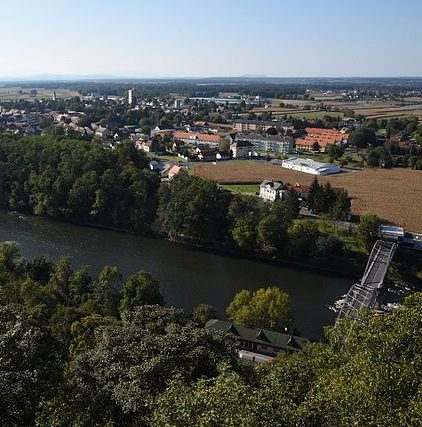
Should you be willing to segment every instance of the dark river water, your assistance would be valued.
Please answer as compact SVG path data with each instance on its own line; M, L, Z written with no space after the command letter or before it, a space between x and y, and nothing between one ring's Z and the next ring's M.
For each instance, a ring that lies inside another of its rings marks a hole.
M335 314L327 306L347 291L354 281L294 268L281 267L235 257L218 255L185 247L166 241L141 237L123 233L78 226L57 222L42 218L21 215L0 211L0 241L16 241L20 246L22 254L29 259L42 254L54 260L63 255L69 255L73 258L74 266L89 265L94 273L107 264L118 266L125 276L142 269L148 271L159 282L167 305L173 305L189 311L200 302L213 305L220 316L224 316L225 308L240 289L254 290L266 286L276 286L290 295L293 303L296 326L304 336L316 339L322 336L322 326L334 323Z

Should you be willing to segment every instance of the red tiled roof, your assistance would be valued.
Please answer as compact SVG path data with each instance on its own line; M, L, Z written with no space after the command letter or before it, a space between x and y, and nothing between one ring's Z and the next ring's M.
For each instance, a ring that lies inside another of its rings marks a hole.
M314 128L306 128L307 136L296 140L296 145L308 146L312 146L316 142L318 142L319 146L323 148L330 144L335 144L347 139L348 139L348 134L346 134L334 129Z
M209 142L213 142L217 143L220 142L220 136L218 135L209 134L199 133L197 136L198 140L203 141Z
M175 131L173 135L175 139L196 139L196 134L194 133L183 131Z
M219 143L221 138L218 135L202 133L187 132L181 131L175 131L174 134L174 138L178 139L187 140L185 139L194 140L208 142L210 142Z
M314 128L310 128L310 127L305 129L306 133L307 131L308 136L316 137L317 138L322 137L336 139L340 141L341 140L348 139L349 134L343 133L335 129Z
M173 165L168 172L170 174L175 175L179 173L181 169L179 166L175 165Z

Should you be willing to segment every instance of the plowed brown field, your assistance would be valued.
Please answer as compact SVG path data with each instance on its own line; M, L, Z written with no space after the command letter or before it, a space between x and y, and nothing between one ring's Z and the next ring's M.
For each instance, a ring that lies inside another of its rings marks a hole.
M371 211L387 221L404 227L412 231L422 232L422 171L399 169L372 169L343 173L326 177L319 177L320 182L328 181L335 187L340 187L346 189L352 198L352 213L359 214ZM297 182L304 184L310 184L314 177L308 174L285 169L280 166L271 165L265 162L247 162L231 161L216 164L204 163L194 165L194 169L197 174L220 183L233 183L260 182L265 179L271 179L293 184Z

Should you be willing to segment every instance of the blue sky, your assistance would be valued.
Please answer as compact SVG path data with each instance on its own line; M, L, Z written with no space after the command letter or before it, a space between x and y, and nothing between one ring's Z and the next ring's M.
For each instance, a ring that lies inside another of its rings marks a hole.
M235 76L249 74L261 74L272 76L422 76L422 0L355 0L351 1L335 0L65 0L0 0L1 27L0 77L30 75L44 73L90 75L94 74L139 77L182 76Z

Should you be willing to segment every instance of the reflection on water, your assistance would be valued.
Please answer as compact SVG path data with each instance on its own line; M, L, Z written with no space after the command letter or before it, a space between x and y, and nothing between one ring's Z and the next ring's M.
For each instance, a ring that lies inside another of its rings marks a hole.
M328 305L349 288L353 281L295 269L275 266L234 257L222 256L181 246L165 241L135 236L128 234L61 223L41 218L3 212L0 212L0 241L13 240L19 243L23 255L28 258L43 254L55 260L62 255L69 255L73 258L75 266L89 265L95 274L102 266L109 264L118 266L125 276L142 269L150 272L159 282L167 304L182 307L189 311L200 302L214 305L220 316L224 316L224 309L232 299L235 293L242 289L252 290L265 286L277 286L291 296L295 312L296 325L303 335L318 339L322 333L322 326L333 322L335 314L328 309Z

